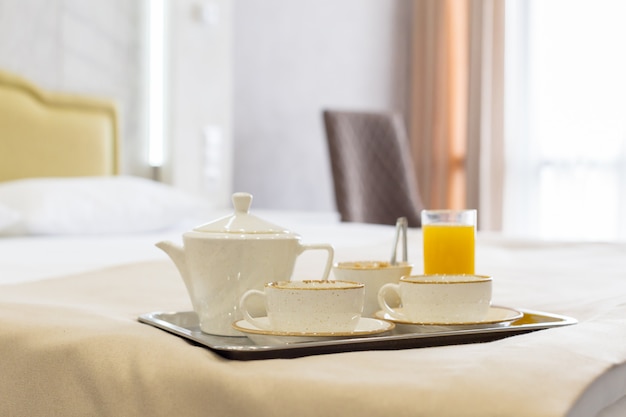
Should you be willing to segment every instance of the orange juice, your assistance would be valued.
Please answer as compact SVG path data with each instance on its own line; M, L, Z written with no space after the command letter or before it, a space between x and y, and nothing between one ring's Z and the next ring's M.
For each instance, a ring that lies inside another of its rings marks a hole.
M473 225L468 225L448 224L445 223L441 224L431 224L423 226L424 264L424 274L474 274L475 248L475 229Z

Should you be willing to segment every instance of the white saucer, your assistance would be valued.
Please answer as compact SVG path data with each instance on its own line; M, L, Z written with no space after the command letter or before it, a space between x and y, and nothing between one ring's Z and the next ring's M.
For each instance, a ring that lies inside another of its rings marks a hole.
M241 320L232 324L235 329L244 333L257 344L267 345L329 340L340 338L347 338L362 337L380 334L393 330L395 326L394 323L381 319L362 317L359 321L355 330L351 332L290 332L269 330L261 329L245 320ZM269 321L267 317L261 317L257 319L264 323Z
M437 326L444 327L448 330L460 328L477 328L488 326L503 326L508 325L514 321L523 317L523 313L511 308L496 306L491 306L487 315L483 320L475 321L447 322L415 322L400 320L393 318L388 314L382 310L375 313L375 317L392 322L396 324L416 326L426 326L430 327ZM402 307L398 307L397 311L402 312Z

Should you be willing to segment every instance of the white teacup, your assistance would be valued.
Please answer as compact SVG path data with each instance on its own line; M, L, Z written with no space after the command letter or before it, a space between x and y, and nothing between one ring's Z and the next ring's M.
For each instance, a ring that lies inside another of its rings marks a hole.
M252 289L244 293L240 300L240 308L244 317L248 322L261 329L286 332L320 333L351 332L355 330L361 317L364 298L364 284L356 282L337 280L305 280L303 281L286 281L272 282L265 284L264 291ZM268 321L260 320L250 315L249 311L253 304L251 300L255 297L264 297Z
M488 276L474 275L414 275L401 278L399 284L384 284L378 292L378 300L380 308L393 319L416 323L455 323L474 322L482 320L487 316L490 307L492 294L492 278ZM392 294L400 297L401 303L401 308L391 307L386 298Z
M386 261L352 261L348 262L339 262L334 264L333 269L333 274L335 278L341 280L361 282L365 284L365 299L363 312L363 316L370 317L380 309L377 298L379 289L386 283L398 283L401 277L410 275L412 268L411 264L404 262L399 262L394 265ZM400 303L397 299L395 304Z

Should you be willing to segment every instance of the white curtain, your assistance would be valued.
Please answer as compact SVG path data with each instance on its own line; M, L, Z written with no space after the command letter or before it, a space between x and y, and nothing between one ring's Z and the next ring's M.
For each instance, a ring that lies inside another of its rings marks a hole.
M466 192L467 116L469 28L468 16L470 0L415 0L413 14L411 108L408 122L420 192L426 208L464 208L466 204Z
M413 69L411 104L410 131L421 194L428 208L477 208L479 215L479 228L483 230L500 230L502 220L503 152L503 62L504 0L414 0Z
M505 166L504 161L504 8L504 0L475 0L471 2L470 67L468 122L468 154L467 158L468 170L468 206L478 207L479 219L480 230L500 230L502 226L503 191Z

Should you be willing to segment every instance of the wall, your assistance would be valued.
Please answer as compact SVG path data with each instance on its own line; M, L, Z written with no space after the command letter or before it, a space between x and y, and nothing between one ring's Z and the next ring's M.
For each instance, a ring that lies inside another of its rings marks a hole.
M154 175L147 162L147 49L145 0L0 0L0 67L18 74L45 88L114 98L120 111L122 144L122 173L150 177ZM189 192L202 195L215 205L227 206L232 189L232 92L231 25L230 0L203 2L188 0L170 0L167 39L169 83L165 86L167 90L166 128L167 156L163 172L159 175L163 180ZM214 162L210 170L206 170L206 159ZM214 143L219 135L218 150Z
M124 139L122 165L123 172L141 175L148 174L144 156L145 140L142 135L140 120L141 74L141 40L139 27L142 23L138 1L118 0L85 1L81 0L0 0L0 67L20 75L43 87L56 90L90 94L115 99L121 114L121 133Z
M191 0L170 0L169 5L169 27L166 33L168 41L167 71L169 82L166 112L169 116L168 159L165 166L164 179L180 188L202 195L216 207L231 207L233 161L232 148L232 80L233 76L232 53L232 0L195 1Z
M322 108L406 110L410 16L410 0L170 0L168 123L167 159L162 175L165 182L204 196L218 206L230 206L231 191L249 191L255 196L254 207L309 210L334 210L332 182L321 116ZM147 163L144 96L145 18L141 0L0 0L0 67L14 71L47 88L114 97L121 108L124 173L151 176Z
M410 21L410 2L402 0L387 1L373 0L236 0L234 14L234 134L235 156L234 189L253 193L255 207L319 210L334 209L333 188L321 115L323 108L406 110Z

